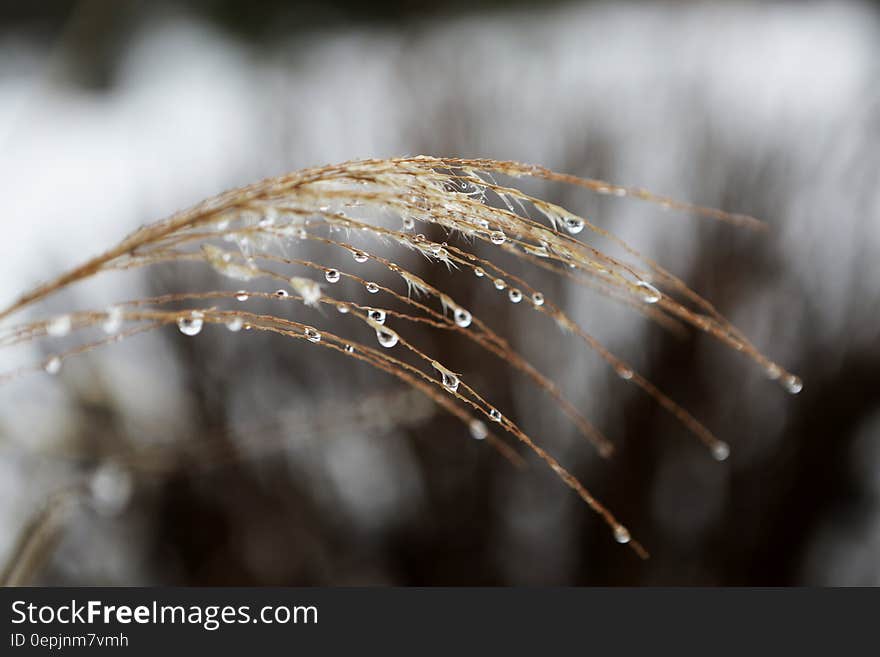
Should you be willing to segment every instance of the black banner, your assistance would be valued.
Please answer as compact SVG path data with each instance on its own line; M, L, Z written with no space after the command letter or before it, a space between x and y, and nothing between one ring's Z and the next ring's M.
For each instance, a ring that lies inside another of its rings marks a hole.
M108 588L0 589L4 635L0 655L97 651L107 654L155 655L157 650L198 650L198 654L239 654L247 650L306 651L310 654L333 654L344 651L380 651L384 654L423 653L471 654L484 650L489 655L565 649L587 654L601 649L612 654L654 653L660 649L698 653L736 651L738 655L765 654L771 649L837 652L846 646L867 648L874 643L879 597L875 589L835 590L777 589L457 589L162 588L140 589Z

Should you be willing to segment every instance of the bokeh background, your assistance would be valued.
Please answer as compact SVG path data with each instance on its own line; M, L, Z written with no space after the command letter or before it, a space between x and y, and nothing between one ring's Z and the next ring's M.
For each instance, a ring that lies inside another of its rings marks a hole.
M539 462L517 470L414 392L379 374L270 337L246 340L207 330L195 340L168 329L72 360L57 377L34 376L0 388L0 560L11 562L27 536L31 548L18 580L34 584L499 585L506 584L879 585L880 579L880 15L877 4L850 2L354 2L43 1L0 4L0 303L117 242L132 229L228 188L293 169L361 157L431 154L513 159L639 186L682 199L762 217L772 229L764 236L631 201L546 185L539 192L621 235L709 298L766 353L804 377L804 392L790 397L746 360L701 334L681 339L591 292L539 276L544 292L732 445L730 460L717 464L680 425L551 324L460 276L441 279L455 297L486 317L553 378L619 447L610 463L597 458L547 400L497 362L436 339L434 345L577 474L653 552L644 564L612 540L606 527ZM193 272L152 270L135 275L106 277L47 304L42 311L95 306L170 289ZM3 369L45 357L52 346L38 343L0 356Z

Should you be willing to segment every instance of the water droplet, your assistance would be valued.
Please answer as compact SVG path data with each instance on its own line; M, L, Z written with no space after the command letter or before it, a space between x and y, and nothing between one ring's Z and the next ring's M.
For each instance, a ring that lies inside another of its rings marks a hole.
M62 337L67 335L71 331L72 321L69 315L62 315L51 320L46 327L47 334L54 337Z
M243 320L239 317L231 317L225 324L227 329L232 332L237 332L242 329L243 324Z
M315 329L311 327L306 327L304 331L305 336L309 341L313 343L317 343L321 341L321 334Z
M630 380L633 378L634 374L633 370L623 365L620 365L615 367L616 372L619 377L624 380Z
M614 538L618 543L623 544L629 543L631 539L631 535L627 528L622 525L619 524L615 525L613 530Z
M787 375L782 381L783 385L788 392L792 394L798 394L803 389L803 385L802 380L798 377L794 375Z
M340 271L333 269L329 269L325 271L325 280L329 283L336 283L340 280L341 276Z
M543 294L539 292L535 292L532 296L532 301L535 306L542 306L545 301Z
M636 283L636 287L640 289L640 294L641 298L645 303L652 304L658 302L662 297L662 296L659 290L651 284L644 281L640 281Z
M498 278L500 279L496 279L493 281L494 287L498 290L504 290L506 286L506 282L502 279Z
M246 301L249 299L249 295L246 291L242 290L239 290L236 294L235 298L239 301Z
M460 307L455 309L454 314L454 321L459 327L466 328L472 323L472 316L470 312Z
M442 364L435 360L431 364L441 375L441 382L444 387L451 392L455 392L459 386L459 379L457 375L442 365Z
M503 244L506 240L505 234L501 231L493 231L489 234L489 238L492 244L499 245Z
M712 445L711 450L712 455L715 460L720 461L725 461L728 457L730 453L730 448L728 444L722 441L718 441Z
M469 424L469 429L472 437L477 440L484 440L488 435L488 429L485 424L485 423L477 419L473 419Z
M474 270L474 275L479 278L481 278L485 276L485 271L480 267L476 267Z
M368 314L369 318L379 324L384 324L386 317L386 311L379 309L369 309Z
M102 324L102 330L109 335L117 332L121 326L123 319L122 309L114 306L107 309L105 318Z
M415 225L414 220L410 217L404 217L402 220L403 229L408 231L413 229Z
M496 408L492 408L489 413L490 419L494 422L501 423L503 418L502 414Z
M352 255L355 262L359 263L363 263L367 261L369 257L366 253L359 251L355 251Z
M374 294L378 292L379 288L377 284L373 282L369 282L365 284L365 288L368 293Z
M376 334L378 343L385 348L392 348L399 342L399 336L392 331L385 329L382 330L377 330Z
M569 216L564 219L563 224L565 229L568 233L573 235L582 232L585 224L583 220L578 217Z
M344 347L344 351L349 354L354 353L355 349L354 348L351 344L346 344Z
M58 356L52 356L44 363L43 368L47 373L53 375L57 374L60 370L62 362Z
M346 304L341 304L337 306L337 311L341 314L346 314L350 312L350 307Z
M189 317L178 317L177 324L181 333L188 336L194 336L200 333L203 327L203 313L196 311L192 311Z
M96 469L90 478L89 487L94 508L104 515L116 515L126 506L130 499L132 491L132 480L128 471L119 465L111 462L105 462Z
M770 364L766 369L766 374L769 379L774 380L778 379L781 375L782 371L778 365L774 364Z
M510 289L508 294L509 300L513 303L519 303L522 299L522 295L521 291L515 288Z
M276 297L281 298L285 298L289 297L289 293L285 290L283 289L279 289L274 293Z

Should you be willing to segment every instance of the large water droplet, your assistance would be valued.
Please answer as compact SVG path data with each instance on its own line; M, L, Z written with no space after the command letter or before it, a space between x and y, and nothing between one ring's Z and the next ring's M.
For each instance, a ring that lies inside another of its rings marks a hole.
M236 332L240 331L243 325L243 320L239 317L233 317L225 322L225 325L228 330L232 332Z
M502 422L503 417L501 413L497 409L493 408L489 411L489 416L492 421L498 423Z
M379 324L384 324L386 317L386 311L379 309L369 309L368 314L369 318Z
M787 375L782 381L783 385L788 392L792 394L798 394L803 389L803 385L802 380L798 377L794 375Z
M47 334L54 337L61 337L65 336L71 331L72 321L69 315L62 315L51 320L46 327Z
M359 251L355 251L352 255L355 262L359 263L363 263L367 261L369 257L366 253Z
M346 314L350 312L350 307L346 304L341 304L337 306L337 311L341 314Z
M380 345L386 348L392 348L398 343L399 339L397 334L388 330L377 330L376 335Z
M196 311L192 311L190 315L178 318L177 324L181 333L188 336L194 336L200 333L203 327L203 313Z
M619 543L624 544L629 543L631 539L631 535L627 528L622 525L618 524L614 526L613 532L615 540Z
M505 234L501 231L493 231L489 234L489 238L492 244L499 245L503 244L506 240Z
M306 327L304 331L305 336L309 341L313 343L317 343L321 341L321 334L315 329L311 327Z
M239 290L236 294L235 298L239 301L246 301L249 299L249 295L246 291L242 290Z
M276 297L281 298L288 298L289 294L286 290L282 289L279 289L274 293Z
M470 312L460 307L455 309L454 314L454 321L459 327L466 328L472 323L472 316Z
M493 283L494 287L498 290L504 290L506 286L506 282L502 279L498 278L493 281Z
M545 301L543 294L539 292L535 292L532 296L532 301L534 305L539 307L543 305Z
M730 453L730 448L728 444L722 441L718 441L712 445L711 450L712 456L718 461L725 461L728 457Z
M522 299L522 292L515 288L510 289L508 294L509 300L513 303L519 303Z
M473 419L469 424L469 429L472 437L477 440L484 440L488 435L488 429L485 424L485 423L477 419Z
M365 284L365 288L368 293L374 294L378 292L379 291L379 287L376 283L372 282L369 282Z
M329 283L337 283L340 279L341 275L339 271L334 269L329 269L325 271L325 280Z
M568 233L573 235L582 232L585 224L583 220L577 217L568 216L564 219L563 224L565 229Z
M662 295L658 289L645 281L640 281L635 284L639 289L641 298L645 303L652 304L658 302L662 297Z
M51 356L43 365L43 369L49 374L53 375L57 374L60 370L62 362L58 356Z

